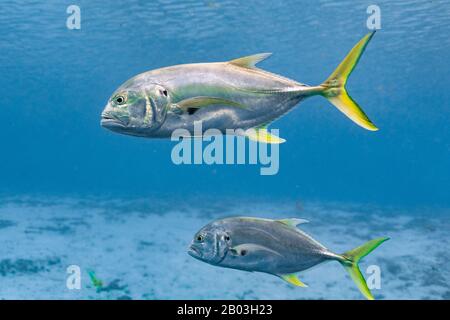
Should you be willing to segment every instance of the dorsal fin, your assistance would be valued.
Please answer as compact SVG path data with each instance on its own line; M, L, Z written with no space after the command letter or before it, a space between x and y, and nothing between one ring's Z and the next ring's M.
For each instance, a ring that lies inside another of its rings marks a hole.
M229 63L238 66L246 68L254 68L256 64L268 58L271 54L272 53L261 53L257 54L243 57L229 61Z
M279 222L291 227L296 228L299 224L308 223L309 221L304 219L290 218L289 219L285 219L277 220Z

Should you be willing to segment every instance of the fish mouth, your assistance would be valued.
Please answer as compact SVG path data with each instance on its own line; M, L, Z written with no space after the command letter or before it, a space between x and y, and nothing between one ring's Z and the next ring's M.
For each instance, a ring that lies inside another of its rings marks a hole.
M125 126L122 122L110 115L106 114L102 114L101 121L100 123L102 127L109 128L107 129L112 129L125 128Z
M189 246L188 250L188 254L193 257L195 258L199 258L201 257L201 253L199 249L192 245L190 246Z

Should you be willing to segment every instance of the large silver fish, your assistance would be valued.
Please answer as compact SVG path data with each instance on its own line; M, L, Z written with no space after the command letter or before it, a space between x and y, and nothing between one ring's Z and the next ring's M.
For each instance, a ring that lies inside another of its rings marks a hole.
M372 240L355 249L339 254L334 253L302 231L297 226L308 221L300 219L291 219L275 220L245 217L237 217L218 220L211 223L202 228L193 238L188 253L195 258L213 265L241 270L261 272L275 275L294 285L305 287L306 285L300 281L295 273L308 269L314 266L327 261L339 261L348 272L363 295L368 299L374 299L358 266L359 261L382 243L389 238L380 238Z
M191 136L195 135L194 122L201 121L203 132L209 129L217 129L225 134L227 129L233 130L242 129L247 131L242 134L253 140L271 143L281 143L286 141L267 132L267 125L286 113L304 99L311 96L320 95L325 97L349 118L359 125L369 130L378 130L357 104L347 93L345 86L347 79L374 33L372 31L360 40L326 81L318 86L309 86L254 67L257 63L267 58L271 54L263 53L237 59L226 62L187 64L168 67L145 72L128 80L114 92L102 114L101 126L111 130L123 134L153 138L170 138L174 129L185 129Z

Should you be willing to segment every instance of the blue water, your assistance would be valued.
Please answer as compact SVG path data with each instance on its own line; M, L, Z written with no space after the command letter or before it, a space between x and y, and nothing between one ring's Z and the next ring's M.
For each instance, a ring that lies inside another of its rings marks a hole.
M346 88L380 129L377 133L365 131L347 119L322 97L310 98L272 125L288 142L280 146L280 170L276 176L261 176L256 165L173 165L170 156L174 141L135 138L112 133L100 127L100 114L112 92L127 79L143 71L180 63L221 61L261 52L274 52L273 56L259 65L263 68L310 85L320 84L331 73L352 46L366 33L367 8L374 1L235 1L231 0L183 1L91 1L18 1L0 3L1 141L0 166L0 235L10 243L0 250L0 284L13 273L19 278L0 288L0 297L96 298L95 293L72 296L50 281L65 277L58 272L78 256L68 249L52 247L59 242L80 241L74 250L94 246L126 274L139 256L122 250L109 250L107 243L131 231L139 222L128 222L136 212L147 211L145 223L172 230L171 222L180 228L182 214L173 216L170 212L190 212L199 219L186 219L182 238L165 245L174 246L170 261L199 268L212 277L222 271L195 261L184 253L192 234L209 221L227 214L250 214L251 203L262 204L258 215L283 216L275 204L284 203L290 215L298 204L320 203L316 219L327 217L329 232L318 231L317 240L339 241L341 235L332 233L344 222L326 213L328 207L347 212L348 205L355 205L370 216L383 211L387 233L394 233L405 242L392 243L399 258L407 255L420 273L441 263L448 270L448 256L439 251L430 261L407 248L410 225L403 221L405 215L420 226L413 235L423 250L446 241L445 234L430 232L425 225L428 219L438 219L434 232L449 218L450 196L450 89L450 5L448 1L376 1L381 10L381 26L349 80ZM202 293L199 298L302 298L275 279L248 295L244 284L221 295ZM152 291L139 280L142 290L126 292L119 295L135 298L187 298L207 278L190 276L187 291L178 294L169 290L172 283L154 284ZM404 284L385 288L382 295L388 298L449 298L450 290L445 279L421 295L404 288ZM125 201L120 216L124 224L100 219L93 199L103 199L101 207L108 212L108 201ZM81 7L81 30L66 29L67 8L72 3ZM359 298L354 286L338 269L344 285L331 298ZM368 231L341 248L348 249L384 232L370 228L372 221L367 218ZM137 248L139 241L149 242L160 248L159 240L142 231L134 243L122 244L126 248ZM143 244L149 276L156 277L161 271L152 265L151 252ZM46 294L24 289L31 280L48 287ZM95 243L82 242L86 232L106 235ZM54 209L69 199L82 205L71 205L66 214ZM106 268L94 255L86 263L99 269ZM72 219L82 219L87 229L71 228ZM361 223L365 216L349 214L350 223ZM36 216L49 222L50 228L36 226ZM326 292L319 290L308 297L329 298ZM191 199L187 210L180 207L180 202ZM227 270L228 279L234 279L237 271ZM132 268L137 280L142 273L139 268ZM379 261L388 261L380 247ZM170 224L156 219L166 214ZM315 220L305 209L299 214ZM279 296L264 295L269 289ZM244 283L245 274L237 273Z

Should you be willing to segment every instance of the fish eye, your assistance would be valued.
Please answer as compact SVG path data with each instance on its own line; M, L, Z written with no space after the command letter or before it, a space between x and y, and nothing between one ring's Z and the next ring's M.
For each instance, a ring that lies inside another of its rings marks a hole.
M203 234L199 234L198 236L197 234L196 240L199 242L203 242L204 238L204 235Z
M122 95L119 95L114 98L114 102L118 105L121 105L125 103L126 101L126 97Z
M230 241L230 236L227 235L223 238L227 241Z
M168 93L166 89L162 90L160 90L160 93L166 97L168 96Z

